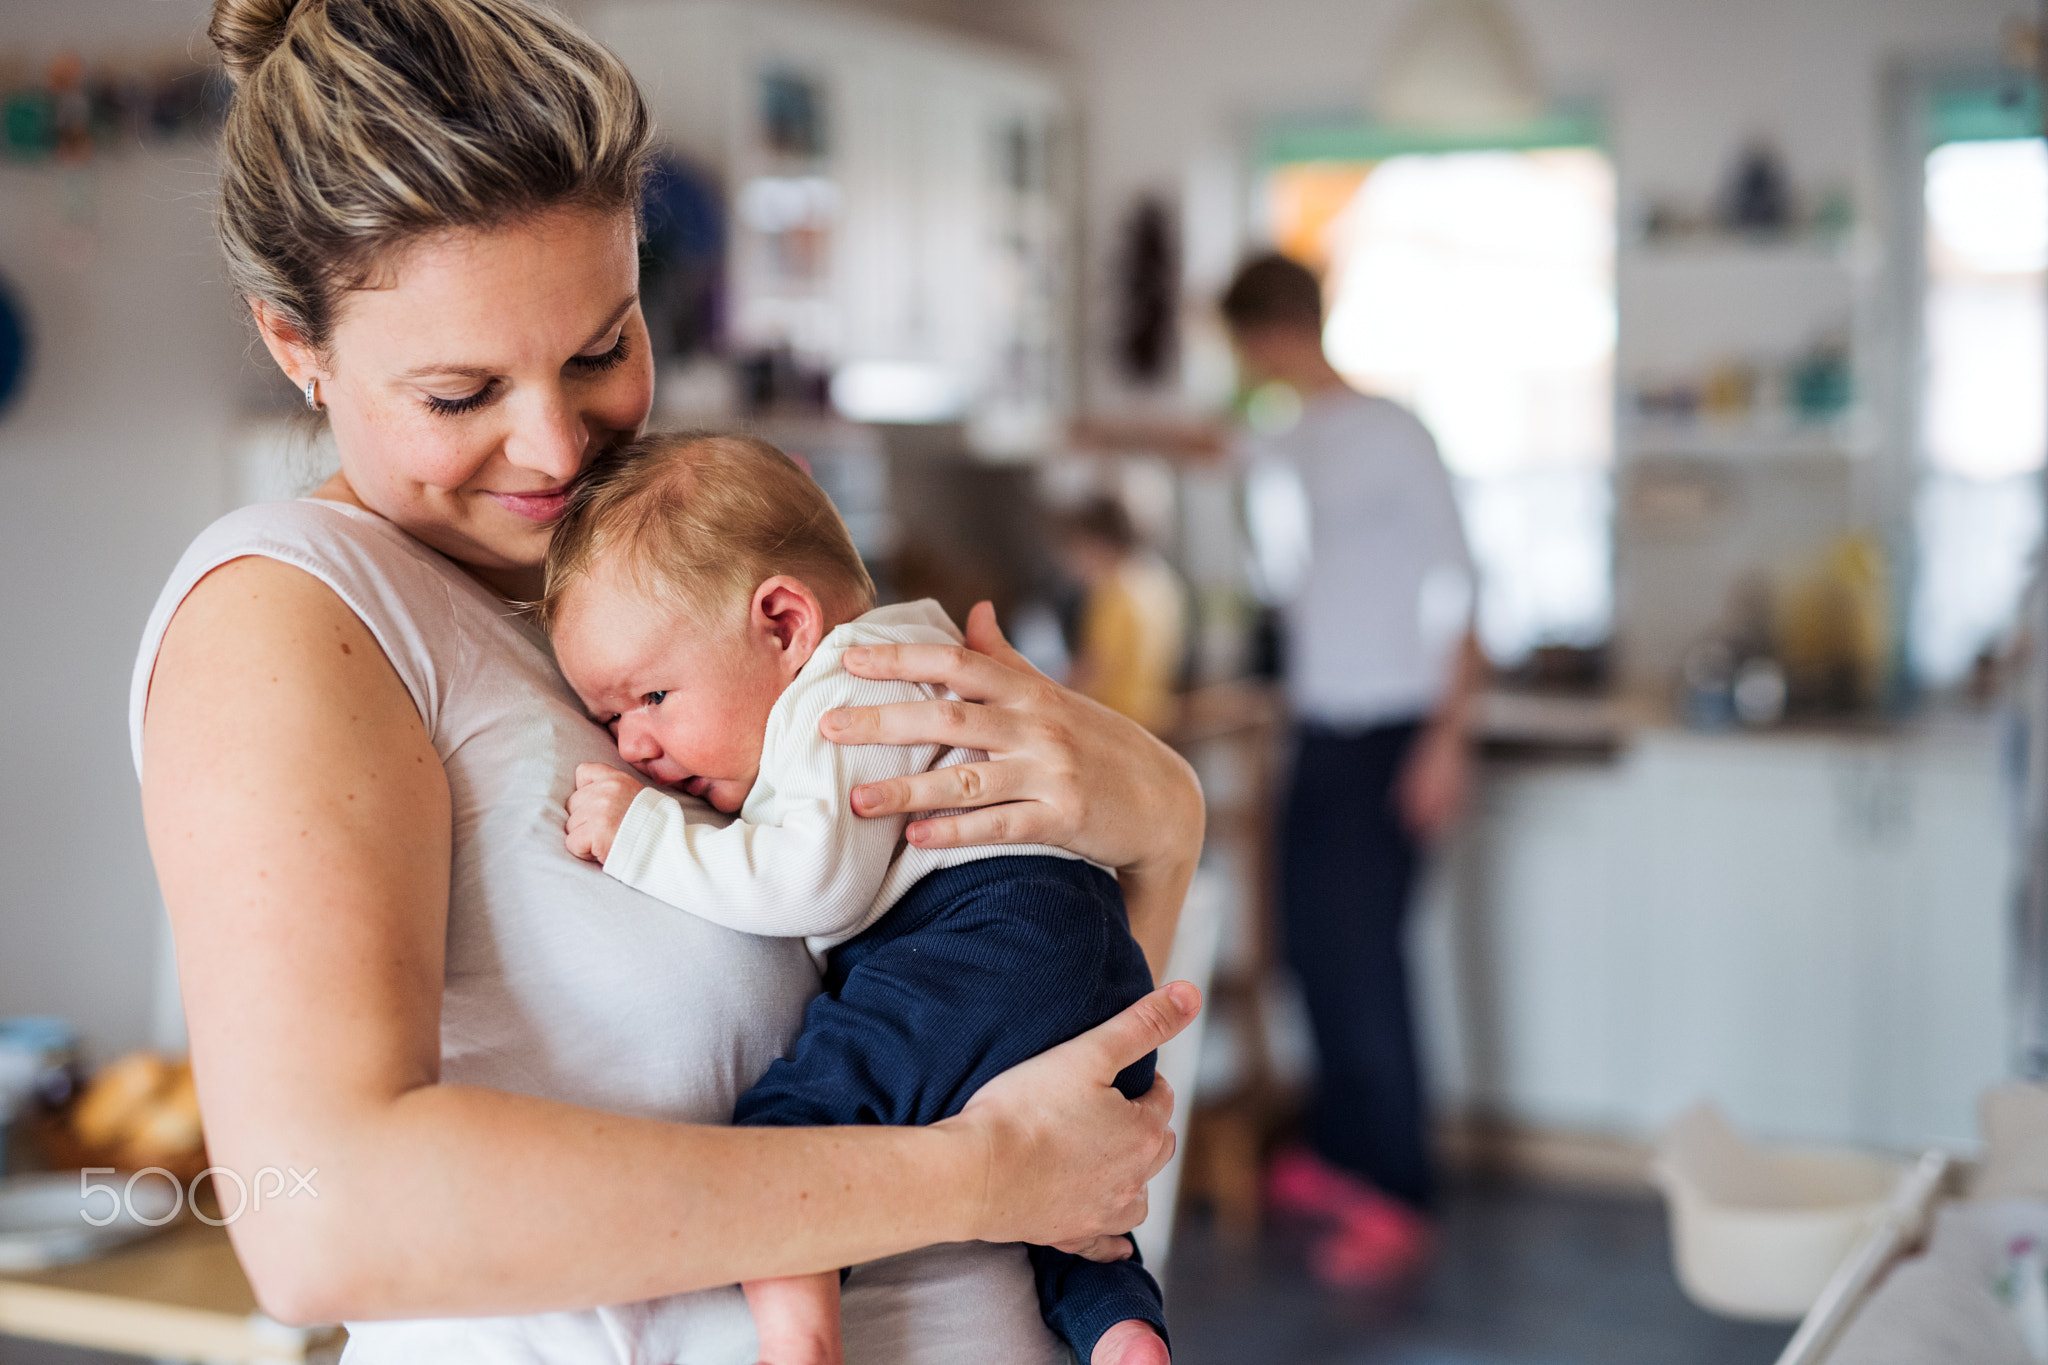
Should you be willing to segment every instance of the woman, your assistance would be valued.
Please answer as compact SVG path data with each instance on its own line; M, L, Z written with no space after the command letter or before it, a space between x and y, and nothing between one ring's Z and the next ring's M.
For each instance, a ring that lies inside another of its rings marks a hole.
M566 854L559 821L575 763L615 759L510 604L532 597L549 526L591 454L638 431L652 400L647 334L637 305L635 211L650 132L637 90L617 60L525 0L217 0L210 30L240 88L224 132L220 225L231 271L276 362L331 423L342 469L313 499L242 510L202 534L173 575L144 638L131 714L151 847L171 914L212 1158L248 1179L264 1168L318 1173L233 1222L235 1245L267 1310L290 1321L350 1319L352 1360L748 1361L752 1331L733 1281L857 1265L845 1298L849 1354L873 1360L1054 1361L1018 1241L1080 1241L1142 1218L1143 1184L1171 1151L1166 1088L1129 1104L1107 1084L1118 1069L1179 1031L1196 1004L1182 986L995 1080L956 1119L925 1129L730 1129L731 1101L793 1038L816 983L801 943L741 937L638 897ZM1050 841L1120 869L1136 933L1158 963L1198 848L1200 797L1184 765L1137 730L1023 668L981 608L963 650L876 650L859 672L943 682L973 702L842 713L828 736L846 743L950 742L989 750L992 761L881 785L857 799L866 814L978 807L909 826L916 843Z

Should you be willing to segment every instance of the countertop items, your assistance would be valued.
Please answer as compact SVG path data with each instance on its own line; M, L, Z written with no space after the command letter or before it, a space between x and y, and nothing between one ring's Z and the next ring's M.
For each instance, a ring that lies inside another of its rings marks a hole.
M41 1270L85 1260L128 1242L143 1239L176 1216L183 1195L173 1193L166 1181L153 1178L133 1182L124 1194L121 1186L103 1184L89 1191L74 1172L59 1172L11 1177L0 1181L0 1273Z
M84 1087L76 1102L45 1116L39 1128L52 1165L66 1168L101 1167L130 1172L152 1168L165 1169L182 1182L191 1182L207 1165L195 1084L189 1062L139 1050L102 1067Z

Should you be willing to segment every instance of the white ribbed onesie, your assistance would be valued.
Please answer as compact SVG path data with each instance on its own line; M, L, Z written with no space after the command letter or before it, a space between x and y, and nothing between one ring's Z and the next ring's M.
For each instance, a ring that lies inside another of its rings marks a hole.
M662 900L724 926L756 934L806 938L815 957L867 929L929 872L989 857L1035 855L1074 858L1070 852L1042 845L986 845L947 849L914 848L902 839L905 818L860 818L851 809L850 792L868 782L986 759L985 752L940 746L836 745L820 736L820 721L832 709L951 697L951 693L934 685L858 678L843 669L843 653L861 645L959 643L961 634L937 602L928 599L876 609L829 632L769 712L757 778L733 824L721 828L696 820L674 795L650 788L641 792L623 818L603 867L607 873Z

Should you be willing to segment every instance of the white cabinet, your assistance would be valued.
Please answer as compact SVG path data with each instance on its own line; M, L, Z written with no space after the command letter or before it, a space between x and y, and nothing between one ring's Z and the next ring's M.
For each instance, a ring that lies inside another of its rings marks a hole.
M1992 725L1945 723L1886 736L1712 736L1648 730L1613 765L1500 765L1493 769L1481 811L1437 873L1418 924L1419 976L1437 1086L1446 1107L1494 1112L1535 1126L1649 1136L1690 1102L1713 1098L1755 1133L1902 1147L1974 1136L1976 1094L2008 1072L2007 947L2011 856Z
M628 62L646 92L665 141L723 178L732 205L727 310L730 341L741 351L787 350L805 368L831 372L842 412L878 420L965 420L970 444L988 456L1029 455L1052 436L1065 395L1065 221L1057 169L1064 103L1057 83L1024 59L905 24L789 0L620 0L593 11L592 29Z

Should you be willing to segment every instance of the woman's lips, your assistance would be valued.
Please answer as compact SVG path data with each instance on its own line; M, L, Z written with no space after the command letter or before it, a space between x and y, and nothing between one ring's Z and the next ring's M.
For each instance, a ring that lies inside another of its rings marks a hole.
M569 496L570 486L566 484L558 488L523 494L492 492L487 494L501 506L519 516L537 523L551 523L560 518Z

